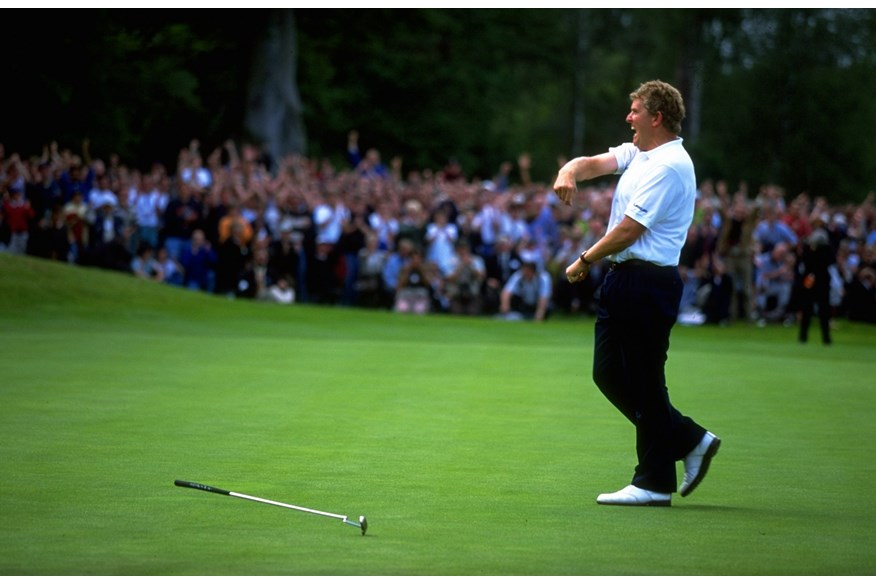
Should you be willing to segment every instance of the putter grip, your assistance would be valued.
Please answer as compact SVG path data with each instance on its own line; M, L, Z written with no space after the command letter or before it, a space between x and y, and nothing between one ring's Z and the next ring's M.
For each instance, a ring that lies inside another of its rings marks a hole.
M230 495L230 491L207 485L189 481L179 480L175 480L174 483L176 486L192 488L193 489L201 490L213 493L225 495Z

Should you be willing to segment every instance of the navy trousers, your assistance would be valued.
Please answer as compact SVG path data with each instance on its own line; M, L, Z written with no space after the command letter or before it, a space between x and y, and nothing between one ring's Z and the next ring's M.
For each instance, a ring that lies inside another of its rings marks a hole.
M664 493L677 491L676 462L683 459L703 438L706 430L676 410L670 402L664 368L668 353L670 333L677 318L683 285L676 267L664 267L635 260L617 264L608 272L601 289L595 332L593 379L602 393L636 428L636 449L638 461L631 484L641 488Z

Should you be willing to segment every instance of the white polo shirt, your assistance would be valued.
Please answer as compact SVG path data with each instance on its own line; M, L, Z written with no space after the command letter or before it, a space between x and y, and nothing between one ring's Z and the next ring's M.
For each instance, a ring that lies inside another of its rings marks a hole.
M621 175L614 194L607 231L613 230L627 215L647 228L640 239L624 250L608 257L611 261L620 262L632 259L640 259L664 266L677 265L693 218L696 193L696 183L694 167L691 159L682 145L683 139L679 138L646 152L641 151L630 142L608 150L616 157L618 167L617 174Z

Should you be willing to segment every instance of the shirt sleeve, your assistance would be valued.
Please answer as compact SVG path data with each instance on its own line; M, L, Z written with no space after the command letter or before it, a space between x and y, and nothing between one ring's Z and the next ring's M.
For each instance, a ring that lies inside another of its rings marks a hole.
M552 283L549 275L544 272L540 274L539 285L539 298L545 298L550 299L552 295Z
M513 293L521 277L519 270L511 275L503 288L503 292L508 291L506 292Z
M617 163L617 169L615 174L622 174L633 160L639 151L637 147L631 143L624 143L619 146L609 148L609 151L615 156Z

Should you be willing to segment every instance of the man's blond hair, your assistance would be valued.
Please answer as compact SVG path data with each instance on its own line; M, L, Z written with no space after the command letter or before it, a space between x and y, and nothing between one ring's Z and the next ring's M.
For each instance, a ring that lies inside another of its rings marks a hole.
M663 114L663 124L668 130L677 135L681 133L681 123L686 114L683 99L680 92L670 84L659 80L652 80L644 83L636 90L629 95L631 100L640 99L650 114L655 115L659 112Z

